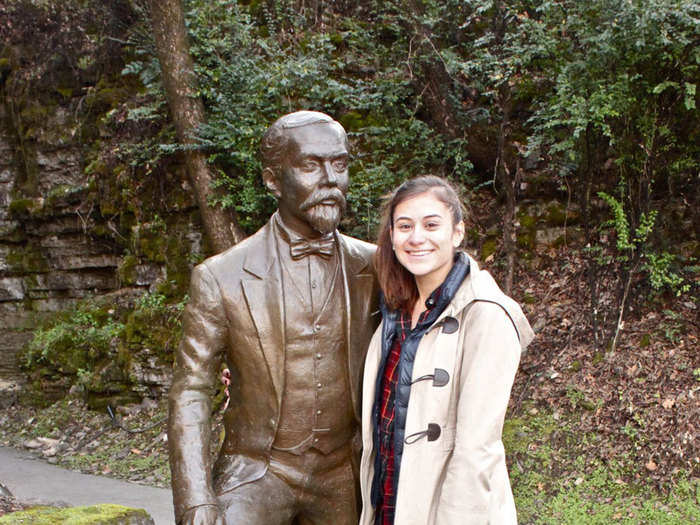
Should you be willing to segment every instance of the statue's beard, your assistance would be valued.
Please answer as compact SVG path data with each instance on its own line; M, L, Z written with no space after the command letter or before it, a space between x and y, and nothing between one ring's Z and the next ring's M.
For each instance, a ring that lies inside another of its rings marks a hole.
M344 195L338 190L331 190L331 191L313 195L300 207L307 223L316 231L322 234L327 234L333 232L338 226L346 208L346 201ZM327 203L330 199L334 202L331 204Z

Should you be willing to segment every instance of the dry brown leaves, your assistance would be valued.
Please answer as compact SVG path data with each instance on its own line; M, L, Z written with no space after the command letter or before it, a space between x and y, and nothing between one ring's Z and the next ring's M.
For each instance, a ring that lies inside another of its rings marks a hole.
M618 345L614 353L597 347L592 336L589 295L584 272L585 264L578 252L565 249L538 254L536 268L520 268L513 295L522 305L524 297L533 298L523 308L538 335L522 359L511 402L511 414L518 415L528 403L579 419L581 435L593 433L599 438L584 454L606 461L617 458L631 459L636 467L630 476L664 487L681 471L697 475L700 470L700 450L698 436L700 421L700 379L696 376L700 368L699 329L697 303L687 296L658 298L651 302L640 296L633 298L631 311L626 316ZM614 297L614 283L601 283L607 297Z

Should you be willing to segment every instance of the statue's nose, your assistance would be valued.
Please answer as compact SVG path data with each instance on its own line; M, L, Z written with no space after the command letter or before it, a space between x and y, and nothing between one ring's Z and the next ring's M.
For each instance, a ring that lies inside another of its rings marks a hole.
M323 169L326 179L329 184L336 185L338 181L338 177L331 160L327 160L323 162Z

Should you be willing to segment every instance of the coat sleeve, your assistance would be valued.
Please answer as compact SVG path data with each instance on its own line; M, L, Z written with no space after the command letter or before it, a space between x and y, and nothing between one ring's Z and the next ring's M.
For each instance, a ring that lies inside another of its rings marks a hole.
M169 396L169 412L168 435L173 494L176 520L179 521L186 510L202 505L215 504L216 499L212 486L211 463L209 449L211 427L210 420L212 390L215 386L226 339L226 318L218 285L210 271L203 263L193 270L190 288L190 299L183 316L183 335L175 357L173 384Z
M476 302L465 317L466 328L459 381L454 451L448 464L436 514L436 525L496 525L493 517L498 515L497 525L515 524L516 520L501 438L503 424L513 382L519 363L521 349L516 330L504 311L496 303Z

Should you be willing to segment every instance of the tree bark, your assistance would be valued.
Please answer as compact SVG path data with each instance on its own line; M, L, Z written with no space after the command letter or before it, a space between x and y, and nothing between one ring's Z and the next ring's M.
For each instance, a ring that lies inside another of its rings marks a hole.
M506 258L506 273L504 283L504 290L507 294L511 294L515 273L517 240L515 226L516 188L517 170L513 176L507 164L506 144L510 119L510 91L506 85L501 89L498 104L501 111L501 119L499 130L495 175L505 194L505 208L502 225L503 231L503 245Z
M161 68L161 75L166 95L179 142L185 146L195 145L194 133L205 121L203 102L196 94L196 82L187 34L181 0L150 0L149 4L152 26ZM204 153L195 149L186 149L184 153L186 166L203 222L206 234L215 253L221 252L245 238L245 234L237 223L235 216L218 207L211 206L209 202L215 193L212 183L212 175Z
M506 271L504 289L507 295L512 292L516 263L516 255L517 241L515 225L516 193L516 183L519 174L517 170L512 175L508 165L508 154L507 147L509 136L510 119L512 108L512 95L509 81L504 81L499 88L495 104L499 110L501 117L497 146L497 155L495 167L495 177L500 183L505 193L505 209L503 219L503 245L506 257ZM492 30L495 36L495 53L499 55L507 27L505 8L502 2L498 1L493 3L495 12L492 22Z

